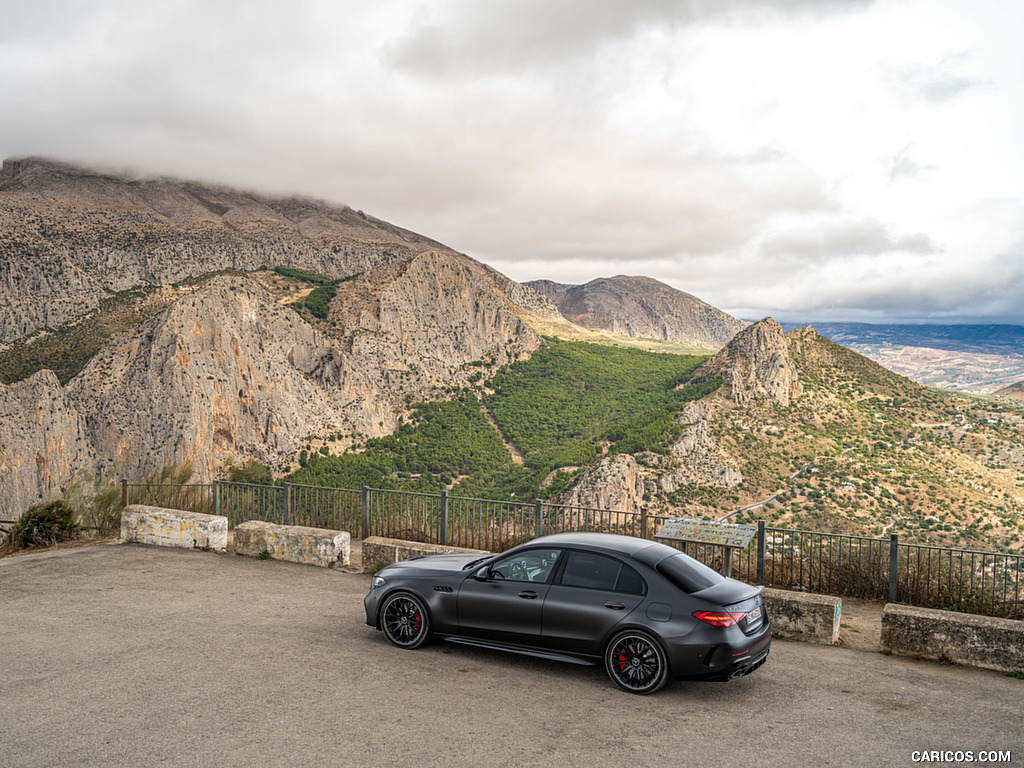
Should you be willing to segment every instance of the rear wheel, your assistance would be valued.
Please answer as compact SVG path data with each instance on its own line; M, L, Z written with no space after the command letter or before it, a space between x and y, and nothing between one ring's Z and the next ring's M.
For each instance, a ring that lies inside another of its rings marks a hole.
M669 679L669 667L666 656L659 643L647 633L635 630L628 630L614 637L607 647L604 654L606 671L613 682L625 691L641 695L654 693L664 687Z
M409 649L415 649L426 643L430 637L430 621L425 607L418 597L408 593L397 593L386 598L381 610L381 622L384 633L389 642L398 647Z

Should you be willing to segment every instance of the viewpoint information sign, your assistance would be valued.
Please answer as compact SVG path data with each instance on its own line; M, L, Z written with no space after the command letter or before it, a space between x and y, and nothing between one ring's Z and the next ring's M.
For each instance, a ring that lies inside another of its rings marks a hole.
M757 532L757 526L741 524L730 524L704 520L677 518L667 520L655 535L655 539L667 539L686 542L711 544L740 549L747 546Z

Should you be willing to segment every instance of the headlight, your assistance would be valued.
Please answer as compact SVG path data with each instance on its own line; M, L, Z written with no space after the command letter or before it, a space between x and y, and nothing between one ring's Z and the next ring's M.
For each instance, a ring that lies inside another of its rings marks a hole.
M378 588L386 585L387 583L383 577L379 575L375 575L372 580L371 584L372 588Z

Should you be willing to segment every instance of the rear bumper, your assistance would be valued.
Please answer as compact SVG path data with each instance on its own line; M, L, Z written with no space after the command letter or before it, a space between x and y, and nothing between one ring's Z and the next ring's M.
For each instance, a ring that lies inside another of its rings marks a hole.
M712 680L725 681L734 680L752 673L764 664L770 652L771 636L771 624L767 621L756 635L747 636L735 626L724 630L716 628L701 629L700 633L704 642L694 643L695 637L690 637L687 644L676 649L668 648L674 678L685 680Z

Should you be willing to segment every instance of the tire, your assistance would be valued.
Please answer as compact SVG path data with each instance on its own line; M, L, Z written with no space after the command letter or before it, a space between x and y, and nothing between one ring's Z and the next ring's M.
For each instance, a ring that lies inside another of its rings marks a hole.
M604 657L606 670L610 678L618 687L627 692L640 695L652 694L664 687L670 679L670 670L666 655L659 642L645 632L638 630L627 630L616 635L606 647Z
M430 640L431 631L429 615L422 601L416 596L406 592L398 592L385 599L380 612L380 624L385 636L390 643L400 648L411 649L419 648Z

